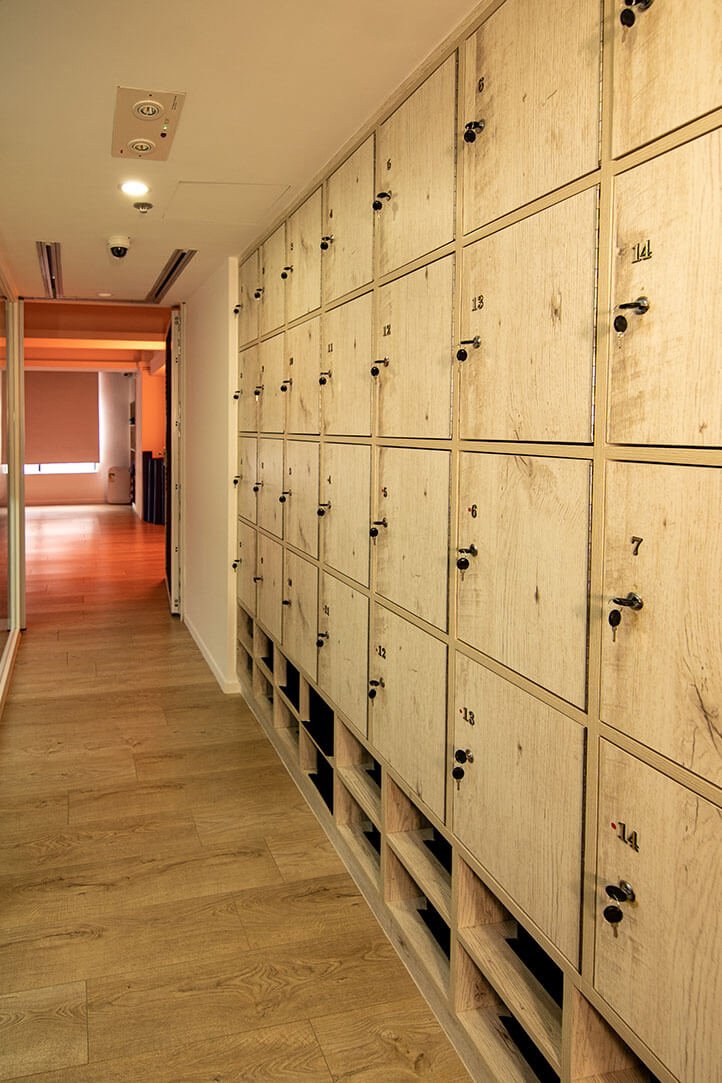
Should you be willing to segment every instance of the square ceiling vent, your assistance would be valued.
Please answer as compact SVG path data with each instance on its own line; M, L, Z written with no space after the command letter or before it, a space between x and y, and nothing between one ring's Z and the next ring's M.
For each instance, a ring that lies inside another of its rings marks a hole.
M186 95L178 92L157 92L118 86L117 91L112 144L112 156L131 159L167 160L169 154Z

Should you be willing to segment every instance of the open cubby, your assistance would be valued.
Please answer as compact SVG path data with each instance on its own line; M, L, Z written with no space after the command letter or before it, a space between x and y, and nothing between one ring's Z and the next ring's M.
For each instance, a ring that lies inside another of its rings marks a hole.
M336 724L335 753L335 764L337 772L345 787L375 826L380 829L382 820L380 783L376 780L381 778L381 766L348 728L337 719Z
M309 687L308 694L308 717L302 720L304 726L324 755L330 757L334 755L334 713L332 709L313 688Z
M426 847L436 859L443 869L447 871L450 877L452 870L452 846L433 826L431 829L432 834L423 840Z
M563 1001L563 973L561 969L521 925L517 923L515 935L506 938L510 947L561 1009Z
M554 1071L528 1036L523 1028L513 1016L503 1014L498 1017L514 1044L540 1083L559 1083L560 1077L558 1073Z
M417 907L417 912L446 957L450 959L451 941L450 928L428 899L424 898L423 903Z
M370 765L366 765L364 768L366 774L378 789L380 793L382 781L382 775L381 764L374 757L369 754L371 762Z
M449 962L451 942L451 932L449 923L440 913L423 889L388 845L383 850L384 870L384 891L385 901L389 907L404 938L426 970L430 978L445 995L448 991L450 971Z
M294 707L298 710L300 709L300 675L299 671L290 661L286 660L286 675L284 684L280 688Z
M239 643L237 654L237 668L239 679L244 683L251 683L253 672L253 661L251 655L242 643Z
M333 770L331 766L320 752L316 749L316 759L314 767L309 773L309 777L321 796L330 812L333 813L334 805L333 780Z
M389 778L387 782L387 818L386 827L388 844L409 873L418 883L425 894L447 924L451 924L451 846L411 799Z
M253 629L254 623L253 619L245 610L242 606L238 605L238 615L237 619L238 635L238 640L248 651L252 653L253 647Z
M265 712L266 717L271 721L273 717L274 689L272 684L266 677L258 665L253 665L252 688L254 696L261 707Z

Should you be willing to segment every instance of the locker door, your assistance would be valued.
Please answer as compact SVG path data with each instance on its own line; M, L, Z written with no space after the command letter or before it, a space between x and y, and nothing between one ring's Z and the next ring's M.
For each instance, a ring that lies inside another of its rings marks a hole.
M473 754L462 767L465 773L458 787L452 784L454 833L574 965L578 966L582 847L585 728L461 654L456 655L454 749Z
M602 654L602 693L601 716L604 721L719 785L722 781L722 739L719 720L722 704L722 676L719 665L722 619L719 596L722 550L719 528L722 506L722 471L711 468L615 462L607 465ZM630 593L642 599L642 609L613 605L613 597L626 598ZM608 614L616 608L622 619L614 633L607 623Z
M722 1061L722 992L720 898L722 894L722 809L602 739L601 744L595 973L594 986L679 1081L719 1080ZM635 898L614 903L605 889L627 883ZM611 924L608 918L620 916L607 909L616 905L622 919Z
M379 400L379 434L383 436L439 438L451 436L450 419L452 361L452 321L453 257L449 256L380 288L377 321L377 348L380 355L373 365Z
M370 688L377 693L370 701L371 737L379 751L404 780L437 816L444 818L446 718L446 646L427 633L380 606L374 605L374 627L369 678L384 683Z
M378 138L376 177L377 198L375 203L379 244L379 273L384 274L452 240L454 236L455 166L455 130L456 57L455 53L413 93L382 126Z
M283 449L283 441L279 439L267 439L261 438L258 442L258 475L260 484L258 494L258 526L281 538L283 534L283 505L279 500L284 488Z
M242 345L257 338L259 332L260 290L261 282L259 264L259 251L257 250L242 263L239 269L239 302L238 325L238 342Z
M379 451L379 467L374 505L377 534L371 546L376 558L376 591L444 631L447 627L447 596L448 588L450 455L445 451L381 447Z
M289 658L315 681L317 672L317 653L316 641L318 629L318 570L316 566L287 550L285 554L285 574L283 592L283 647Z
M613 301L616 306L647 298L649 311L615 310L610 319L610 408L609 439L614 442L712 446L722 445L722 366L719 343L722 332L722 296L718 285L722 276L720 245L712 240L722 232L722 133L717 130L617 177L616 181ZM639 13L639 21L650 15L652 11Z
M467 40L465 88L461 122L464 127L463 159L464 181L464 233L472 230L598 167L599 158L600 4L595 0L580 0L571 6L564 0L532 4L524 0L508 0ZM468 125L481 125L475 130Z
M457 567L466 562L467 570L457 572L457 622L460 639L583 709L586 698L587 577L589 528L590 462L580 460L469 453L460 454L458 549Z
M297 326L286 333L286 347L287 368L284 374L285 397L287 402L287 431L292 433L319 434L319 401L320 337L320 316Z
M321 490L321 508L325 512L320 519L323 544L323 562L366 586L369 584L369 544L371 451L368 445L337 444L329 443L324 446L324 465Z
M258 346L254 346L241 352L239 356L239 379L237 388L238 396L238 427L240 431L256 432L258 427L258 406L260 398L258 391L261 384L261 377Z
M271 636L280 644L282 632L282 603L283 572L282 563L283 549L279 543L259 533L257 537L257 618Z
M260 392L258 396L259 408L259 432L283 432L284 426L285 396L280 387L287 375L285 371L284 335L280 334L261 343L259 350L260 372Z
M257 484L260 479L258 472L257 457L257 441L255 437L240 436L238 444L239 454L238 470L237 501L238 515L254 523L257 521Z
M620 2L614 5L613 18L613 155L617 157L719 106L722 102L722 20L717 0L703 0L694 7L694 19L680 20L680 9L668 4L657 3L642 11L634 9L635 20L631 26L624 25L620 17L624 9ZM624 13L625 19L630 20L630 13Z
M285 528L285 538L291 544L314 557L318 557L318 517L317 513L319 497L319 444L315 442L288 441L286 445L286 466L284 492Z
M597 210L597 189L593 188L465 248L462 281L462 355L467 354L460 365L460 435L464 439L588 442L592 439L591 426L594 353Z
M251 616L256 616L256 588L257 560L256 547L257 531L253 528L239 519L238 526L238 565L236 570L237 578L237 599Z
M262 291L260 325L261 334L265 334L276 329L284 323L285 280L280 277L286 264L286 236L284 223L266 240L261 249L261 287Z
M369 282L373 275L373 215L372 204L374 196L374 137L370 136L328 179L326 190L326 210L324 222L324 242L327 246L322 252L323 297L326 302L341 296Z
M330 435L348 435L369 436L371 432L371 403L372 387L369 371L373 360L372 349L372 322L373 294L367 294L324 314L323 323L323 344L321 360L321 397L324 431Z
M324 643L318 650L318 682L321 688L351 723L362 733L366 734L368 651L368 598L327 573L321 573L321 608L319 620L319 641Z
M320 246L322 234L321 193L320 188L288 218L286 279L286 301L287 321L291 321L320 307L321 299L321 251Z

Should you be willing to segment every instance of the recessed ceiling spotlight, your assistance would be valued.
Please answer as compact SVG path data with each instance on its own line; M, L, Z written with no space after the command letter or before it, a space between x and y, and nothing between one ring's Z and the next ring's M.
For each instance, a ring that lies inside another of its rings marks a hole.
M130 196L137 197L143 196L147 194L150 188L142 181L134 180L125 181L121 186L121 191Z
M149 99L145 99L136 102L132 108L132 112L139 118L145 120L152 120L160 116L164 110L159 102Z
M154 208L152 203L143 201L133 202L133 207L138 210L142 214L147 214L150 209Z
M128 142L128 148L135 153L140 154L145 154L150 153L156 149L156 143L152 140L148 139L136 138Z

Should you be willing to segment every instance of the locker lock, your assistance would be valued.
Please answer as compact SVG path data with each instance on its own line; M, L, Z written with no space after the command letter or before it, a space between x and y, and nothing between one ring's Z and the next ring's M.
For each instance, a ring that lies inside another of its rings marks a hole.
M234 315L238 315L242 309L243 308L242 304L238 303L240 304L235 305L233 309L233 313Z
M623 920L624 913L619 903L632 902L635 900L635 893L630 884L625 881L620 881L618 885L612 884L605 887L606 895L614 901L605 907L603 912L603 916L606 921L614 926Z
M279 497L279 502L283 504L287 501L287 497L291 495L291 490L282 491Z
M470 565L470 562L466 554L474 557L478 555L478 548L472 543L470 547L466 548L460 548L456 551L461 555L457 558L456 563L457 569L463 573L467 571Z
M320 248L324 251L328 250L329 246L333 242L334 238L333 234L322 237L320 244Z
M381 210L383 206L383 200L390 200L391 196L391 191L383 191L378 193L373 201L372 206L375 211Z
M241 561L240 557L232 562L232 571L236 571Z
M331 370L321 371L319 378L319 385L325 386L327 382L331 377L332 373Z
M264 288L262 287L258 287L254 292L254 298L259 300L262 296L264 292Z
M458 764L473 763L474 757L472 751L469 749L464 750L459 748L455 752L455 759Z
M254 575L253 579L254 583L263 582L263 576L255 576Z
M459 348L456 355L457 359L462 362L466 360L468 356L468 352L465 348L466 346L470 346L475 349L479 349L481 342L480 336L476 336L472 339L468 340L461 340Z
M317 648L322 648L324 645L324 641L329 638L329 633L325 632L318 632L317 637L316 644Z
M371 686L368 692L368 698L371 700L375 699L379 687L383 688L385 685L383 678L377 679L379 680L371 679L369 681L369 685Z
M650 309L650 303L647 297L641 296L634 301L618 305L617 308L621 310L629 310L637 315L643 315ZM628 325L628 321L625 315L619 315L615 317L613 325L615 330L620 333L626 332Z
M320 504L317 510L317 514L319 518L324 517L327 509L330 510L331 506L331 502L326 502L328 503Z
M469 122L465 125L463 137L465 142L470 143L475 143L477 136L477 134L483 132L486 123L482 120L480 121L473 121Z
M637 594L633 592L629 592L626 597L616 597L612 599L612 603L618 606L627 607L637 611L641 610L644 604L642 598Z
M240 389L235 392L234 392L233 396L234 402L238 400L241 394L241 390Z
M650 7L653 0L625 0L625 6L620 15L620 21L623 26L630 27L635 24L636 18L635 11L632 9L636 7L638 11L643 11Z
M254 388L254 396L257 398L261 395L264 389L264 385L259 385Z
M290 606L291 604L291 600L287 599L282 599L282 605L285 606Z
M289 276L289 275L293 270L293 265L289 265L284 267L281 273L281 279L286 280Z
M458 788L461 781L465 775L464 767L458 765L453 768L451 773L453 778L456 782Z
M259 481L255 482L252 488L254 493L258 493L263 484L263 482L262 481L258 482Z
M379 526L387 527L388 525L387 519L385 517L381 520L373 522L370 528L370 537L375 538L378 536L379 530L378 531Z
M370 370L372 377L378 377L380 370L379 366L389 367L388 366L390 362L388 356L375 362Z
M280 386L280 390L283 392L287 392L293 381L292 378L286 378Z
M233 479L233 483L234 487L237 487L241 479L240 476L235 476Z

